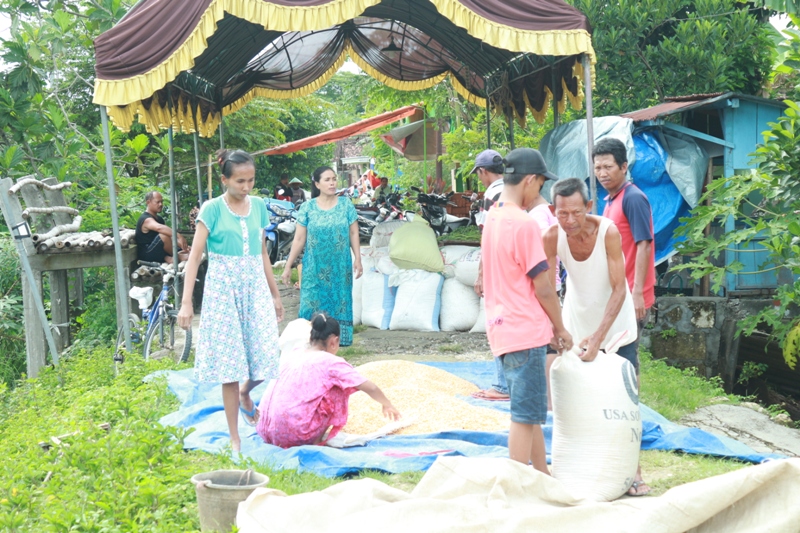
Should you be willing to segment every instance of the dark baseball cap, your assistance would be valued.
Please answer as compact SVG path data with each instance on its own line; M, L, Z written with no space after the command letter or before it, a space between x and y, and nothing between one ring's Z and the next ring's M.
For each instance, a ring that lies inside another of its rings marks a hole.
M498 164L502 164L502 157L500 153L494 150L488 149L478 154L475 161L475 165L469 174L475 173L479 167L490 167Z
M536 174L543 175L547 179L554 180L558 180L558 177L548 171L544 159L539 151L531 148L517 148L508 153L503 162L505 166L505 174L527 175Z

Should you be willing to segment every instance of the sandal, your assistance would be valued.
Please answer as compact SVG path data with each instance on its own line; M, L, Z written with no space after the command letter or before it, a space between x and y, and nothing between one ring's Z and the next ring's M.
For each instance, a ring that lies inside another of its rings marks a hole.
M486 390L480 390L472 393L471 396L474 398L486 401L509 401L511 396L505 395L500 393L494 389L488 389Z
M256 411L257 407L254 405L251 411L246 410L240 403L239 410L243 419L248 426L255 427L257 422L256 415Z
M642 480L634 481L631 486L628 490L626 494L633 497L645 496L651 492L651 488Z

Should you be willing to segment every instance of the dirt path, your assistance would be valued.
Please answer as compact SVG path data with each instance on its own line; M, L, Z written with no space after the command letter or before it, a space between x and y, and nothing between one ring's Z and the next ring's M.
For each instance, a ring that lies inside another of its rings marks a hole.
M352 364L357 365L376 360L394 359L437 361L461 361L492 360L485 334L476 334L465 332L429 332L381 330L373 328L368 328L355 334L353 347L343 348L341 355L345 356ZM300 291L289 287L281 286L280 290L285 312L285 317L281 325L281 332L288 322L297 318L298 312Z

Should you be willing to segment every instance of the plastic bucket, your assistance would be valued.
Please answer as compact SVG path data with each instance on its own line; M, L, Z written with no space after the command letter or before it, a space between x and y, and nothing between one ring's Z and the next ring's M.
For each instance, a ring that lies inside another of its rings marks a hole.
M239 503L247 499L254 489L266 485L269 481L269 477L251 470L218 470L195 475L191 479L196 489L201 532L228 532L235 523Z

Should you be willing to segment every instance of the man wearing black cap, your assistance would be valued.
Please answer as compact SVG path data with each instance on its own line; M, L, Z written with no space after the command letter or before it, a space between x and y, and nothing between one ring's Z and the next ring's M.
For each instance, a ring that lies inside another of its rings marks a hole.
M493 355L501 359L509 390L511 422L508 439L509 457L547 474L544 439L541 427L547 416L547 400L545 376L545 361L547 345L553 337L561 350L572 348L572 338L564 328L558 298L547 274L549 268L538 223L529 216L526 210L532 206L546 180L557 178L548 172L541 153L531 148L519 148L509 153L503 162L505 167L504 188L497 202L488 213L481 243L483 266L487 335Z

